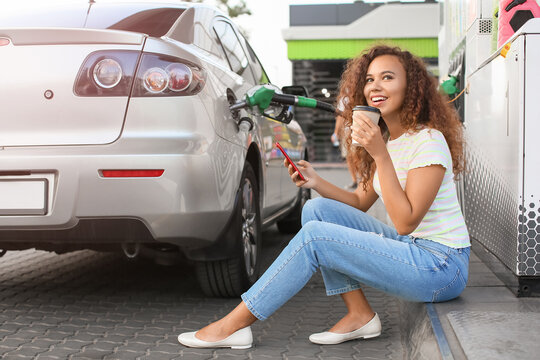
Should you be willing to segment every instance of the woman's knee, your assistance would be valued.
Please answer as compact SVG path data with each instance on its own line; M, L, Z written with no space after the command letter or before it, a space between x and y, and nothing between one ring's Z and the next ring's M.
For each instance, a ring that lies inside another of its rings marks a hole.
M313 220L304 224L301 229L293 239L292 238L287 247L291 252L298 253L303 253L306 257L310 259L310 263L315 267L319 266L318 260L316 254L319 244L315 240L321 237L325 232L325 225L329 225L320 221L313 221Z
M315 220L316 216L316 209L320 207L319 203L320 203L322 198L316 198L312 199L309 199L304 205L302 209L302 217L301 215L302 225L304 225L311 220Z
M322 221L322 214L321 210L327 207L330 200L322 197L312 199L308 200L304 205L302 211L302 227L306 224L311 221Z
M289 245L296 247L303 247L311 243L314 238L318 235L320 236L324 231L324 225L322 222L315 220L310 220L303 224L301 229L295 237L290 241Z

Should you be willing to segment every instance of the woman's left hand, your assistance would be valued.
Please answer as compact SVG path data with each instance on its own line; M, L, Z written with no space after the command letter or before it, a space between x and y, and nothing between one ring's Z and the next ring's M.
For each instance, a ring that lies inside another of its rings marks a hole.
M353 123L351 127L352 133L352 139L356 140L360 145L364 147L369 154L374 158L378 155L381 155L387 152L385 143L382 136L379 126L375 124L365 115L359 112L355 112L353 115Z

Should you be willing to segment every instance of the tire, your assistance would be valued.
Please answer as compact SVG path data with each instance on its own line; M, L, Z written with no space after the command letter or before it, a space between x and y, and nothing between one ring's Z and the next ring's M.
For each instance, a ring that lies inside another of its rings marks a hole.
M290 234L298 232L302 226L301 222L301 218L302 210L304 205L311 197L311 189L300 188L296 204L292 212L283 219L277 222L278 231L284 234Z
M225 260L197 262L197 277L200 285L205 295L223 297L238 297L245 291L258 279L260 272L260 256L262 239L261 220L257 179L251 165L246 162L241 179L237 203L235 211L236 219L231 225L235 227L234 238L237 256Z

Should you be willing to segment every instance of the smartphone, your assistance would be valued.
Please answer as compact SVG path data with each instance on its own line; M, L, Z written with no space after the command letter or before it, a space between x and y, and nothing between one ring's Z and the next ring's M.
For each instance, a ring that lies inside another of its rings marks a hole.
M281 145L277 142L276 141L276 145L284 155L288 161L293 167L296 172L298 172L300 179L304 181L306 180L296 165L291 159Z

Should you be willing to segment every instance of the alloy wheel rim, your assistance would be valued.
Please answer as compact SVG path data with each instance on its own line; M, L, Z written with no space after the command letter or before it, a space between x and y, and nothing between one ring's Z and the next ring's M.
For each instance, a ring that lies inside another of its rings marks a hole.
M245 267L248 276L252 276L254 273L257 260L256 230L256 209L254 201L255 199L253 191L253 187L249 179L245 179L242 189L242 235L243 251Z

